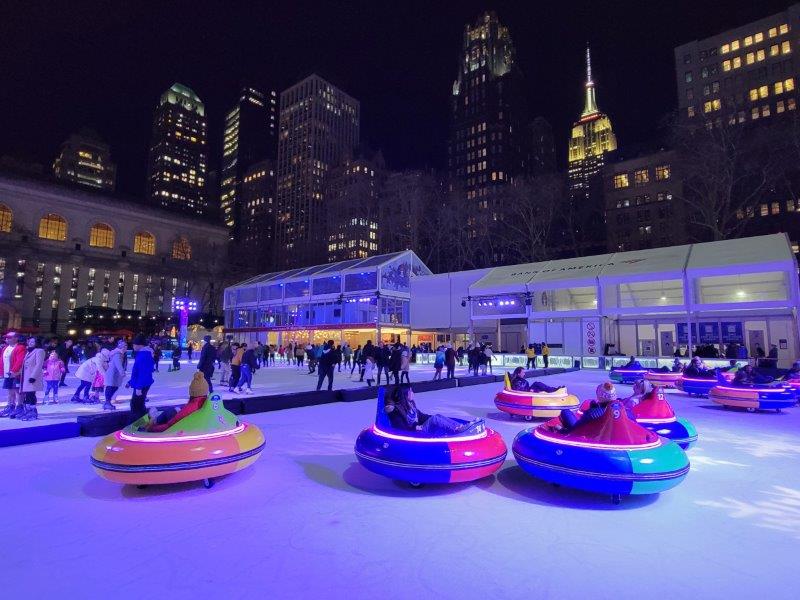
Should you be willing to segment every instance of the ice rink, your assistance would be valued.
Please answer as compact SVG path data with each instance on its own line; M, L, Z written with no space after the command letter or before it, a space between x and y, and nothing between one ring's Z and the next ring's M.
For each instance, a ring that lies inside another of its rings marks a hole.
M618 507L609 498L550 486L530 478L517 467L509 447L516 433L528 425L497 412L491 400L501 383L417 394L416 400L423 411L487 418L487 424L501 432L509 448L509 459L496 476L471 484L414 489L373 475L358 464L353 453L354 438L374 417L375 401L341 403L247 416L267 434L267 449L253 467L221 480L210 491L196 484L138 490L101 480L89 466L89 454L97 439L83 438L0 449L4 475L0 481L3 598L365 598L707 598L797 598L795 566L800 555L800 408L780 414L725 411L707 401L672 392L669 397L677 413L695 423L701 439L689 452L693 469L683 484L660 496L624 498ZM604 372L586 371L547 378L586 398L605 377Z

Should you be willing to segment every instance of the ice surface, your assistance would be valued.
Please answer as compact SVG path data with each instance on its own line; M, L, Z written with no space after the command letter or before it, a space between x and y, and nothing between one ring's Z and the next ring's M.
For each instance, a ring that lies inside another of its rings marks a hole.
M194 484L140 490L107 482L94 474L87 459L96 439L83 438L1 449L0 572L3 598L368 598L681 598L797 598L795 568L800 552L800 409L758 414L722 410L709 401L671 392L669 398L678 413L696 424L701 440L689 453L694 468L682 485L659 496L626 498L616 507L606 497L544 485L518 469L512 455L496 476L471 484L413 489L367 472L355 460L352 443L374 414L374 401L340 403L248 416L267 435L267 448L255 466L219 481L210 491ZM500 383L416 395L422 410L483 417L511 443L516 432L527 425L498 412L491 401ZM546 378L564 384L586 399L605 374L589 371ZM307 390L312 377L286 373L286 379Z

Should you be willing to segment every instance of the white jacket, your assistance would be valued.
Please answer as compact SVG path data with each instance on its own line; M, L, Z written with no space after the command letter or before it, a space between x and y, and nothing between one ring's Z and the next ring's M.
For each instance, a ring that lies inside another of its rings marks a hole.
M95 357L82 362L76 371L76 377L83 381L93 382L97 369L97 364Z
M21 381L21 392L34 392L43 390L43 366L45 358L45 351L40 348L36 348L26 353L23 365ZM33 378L33 382L29 381Z

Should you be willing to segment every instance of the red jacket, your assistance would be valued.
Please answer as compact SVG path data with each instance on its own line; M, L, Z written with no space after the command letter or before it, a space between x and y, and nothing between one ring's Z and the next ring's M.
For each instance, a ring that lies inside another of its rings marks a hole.
M17 343L12 350L10 362L10 372L16 373L18 377L21 372L26 352L25 348L22 344ZM5 377L4 366L4 362L2 359L2 354L0 354L0 377ZM6 346L4 346L2 352L5 352Z
M206 396L192 397L187 404L174 416L166 423L162 424L153 423L148 427L148 431L155 432L162 432L169 428L182 419L201 408L206 400Z

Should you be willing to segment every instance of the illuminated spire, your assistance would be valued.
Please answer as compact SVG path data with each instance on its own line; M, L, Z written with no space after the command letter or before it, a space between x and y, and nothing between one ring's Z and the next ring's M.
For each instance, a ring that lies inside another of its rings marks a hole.
M592 79L590 49L587 43L586 54L587 77L585 86L586 88L586 96L585 107L582 114L582 118L599 112L596 102L595 95L594 83Z

